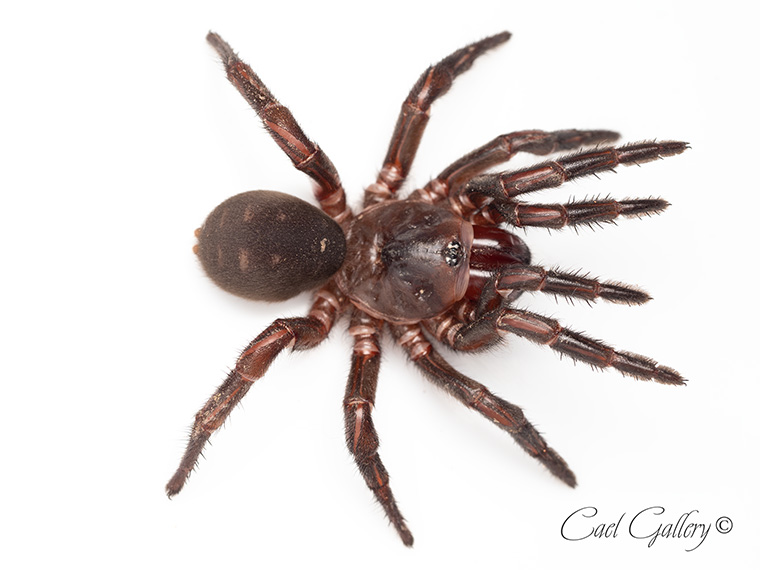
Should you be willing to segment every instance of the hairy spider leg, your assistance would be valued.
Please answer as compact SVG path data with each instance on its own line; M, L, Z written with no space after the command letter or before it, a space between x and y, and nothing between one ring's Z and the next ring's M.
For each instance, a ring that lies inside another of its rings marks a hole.
M468 407L476 411L510 434L523 449L549 469L552 474L571 487L577 485L575 476L561 456L549 446L532 424L527 420L520 408L494 395L484 386L457 371L434 350L418 325L391 325L391 330L397 341L406 351L412 361L424 374L432 382L446 391Z
M458 351L476 351L497 344L505 334L511 333L548 346L560 353L598 368L612 367L624 374L643 380L653 380L662 384L683 385L687 381L673 368L659 366L652 358L625 351L618 351L600 341L561 326L558 321L528 311L510 308L513 291L536 291L591 301L599 298L612 302L628 304L641 304L651 299L647 294L634 287L541 268L535 266L514 265L503 267L489 284L503 297L498 307L479 312L474 302L465 299L443 315L424 321L425 328L440 341Z
M389 485L389 476L378 454L379 439L371 417L377 385L380 362L380 348L378 332L383 323L359 311L354 309L348 333L354 337L354 344L351 366L344 401L345 432L347 445L367 485L375 495L405 545L412 546L413 538L397 505Z
M334 289L326 287L319 291L308 317L277 319L244 349L235 366L226 379L196 415L187 447L177 470L166 486L167 495L171 497L179 493L196 464L205 444L213 432L221 426L234 408L242 399L255 381L262 377L276 357L282 350L289 347L295 350L303 350L313 348L327 337L339 312L342 301Z
M315 195L322 209L340 224L352 217L352 213L346 202L345 193L338 174L333 164L324 152L306 136L288 108L280 104L253 70L236 55L232 49L218 34L210 32L207 36L207 40L218 53L225 67L228 78L259 116L270 135L291 160L295 167L309 176L316 182Z
M540 344L545 344L560 353L598 368L612 367L624 374L642 380L653 380L661 384L682 385L687 381L676 371L670 367L660 366L651 358L633 353L616 350L602 342L563 327L556 320L523 310L507 308L502 310L496 321L497 328L501 331L512 333Z
M514 197L522 194L559 186L570 180L584 176L612 170L619 165L639 164L681 153L689 147L685 142L665 141L661 142L640 142L617 147L602 148L563 157L522 170L481 175L477 176L452 193L452 199L459 202L463 216L475 223L483 225L496 225L505 222L517 227L530 226L558 229L569 225L592 224L614 221L618 216L637 217L661 212L669 205L667 201L653 198L618 201L614 200L594 200L565 204L531 205L515 201Z
M511 301L520 293L528 291L538 291L570 299L579 299L590 302L600 299L615 303L634 305L642 304L652 299L647 293L636 287L615 282L603 281L575 273L522 264L511 264L500 267L484 286L480 302L464 299L442 315L424 321L423 325L436 339L455 350L466 351L476 351L498 344L502 338L497 323L503 311L511 305Z
M594 301L600 298L609 302L632 305L639 305L651 300L650 296L639 288L617 282L605 281L576 273L544 268L539 266L514 264L500 268L498 275L493 283L498 293L506 297L514 290L523 291L539 291L565 297L569 299L582 299L588 301Z
M446 168L423 188L416 190L411 194L410 199L421 199L431 202L437 202L446 198L468 180L494 166L508 162L517 152L524 152L536 155L547 155L560 151L574 150L581 147L612 142L620 138L618 133L606 130L580 130L570 129L549 132L538 130L529 130L503 134L460 158Z
M413 162L430 115L430 108L434 101L445 94L449 90L457 76L469 69L477 58L487 51L507 41L512 35L508 32L502 32L469 45L456 51L436 64L428 68L419 78L403 103L399 115L382 168L375 183L369 186L365 192L365 206L388 199L392 199L406 178Z

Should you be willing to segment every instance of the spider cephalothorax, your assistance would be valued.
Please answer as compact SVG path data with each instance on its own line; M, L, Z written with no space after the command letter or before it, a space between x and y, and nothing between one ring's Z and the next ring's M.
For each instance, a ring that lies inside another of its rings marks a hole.
M310 349L324 340L339 317L346 315L355 344L344 404L347 445L361 472L406 546L414 542L391 492L386 471L378 455L378 441L371 418L379 369L381 337L387 331L427 378L513 436L516 442L566 484L575 486L575 474L526 419L521 410L452 368L431 345L430 338L457 351L475 351L496 343L509 332L549 346L560 353L598 368L611 367L635 378L676 385L686 382L677 372L641 355L621 351L563 327L555 320L511 306L523 291L541 291L570 298L640 304L650 299L638 288L530 265L530 253L524 241L501 226L558 228L605 222L660 212L669 205L663 199L594 200L564 204L530 204L517 200L520 195L560 185L573 178L610 170L619 165L637 164L683 152L688 146L681 142L643 142L618 147L600 146L618 139L617 133L604 130L523 131L502 135L454 162L424 187L399 200L397 193L407 176L426 125L430 107L482 53L510 39L506 31L460 49L424 72L403 104L381 172L365 192L363 208L356 214L348 207L337 172L323 151L305 136L288 109L280 104L257 76L216 33L206 37L222 58L229 78L262 119L271 136L299 169L316 181L315 195L322 211L301 200L275 191L253 191L234 196L217 207L199 230L196 251L208 275L224 289L244 297L271 301L287 299L305 290L316 290L309 316L277 320L249 344L222 385L197 414L185 455L166 489L170 497L181 490L209 437L284 348ZM525 169L483 174L518 152L540 154L593 147Z

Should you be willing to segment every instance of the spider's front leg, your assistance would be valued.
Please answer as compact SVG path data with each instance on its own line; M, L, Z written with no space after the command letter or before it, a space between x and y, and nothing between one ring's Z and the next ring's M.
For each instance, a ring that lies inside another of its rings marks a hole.
M349 332L354 338L354 344L351 368L343 404L344 408L346 436L347 445L366 483L375 495L405 545L412 546L413 538L396 503L389 485L389 476L378 454L379 439L373 424L371 414L374 404L380 361L380 353L378 330L382 323L355 309Z
M235 366L226 379L196 415L187 447L177 470L166 486L167 495L171 497L180 492L190 474L195 467L205 445L212 433L222 425L232 410L242 399L255 381L263 376L278 354L284 349L289 347L295 350L302 350L312 348L326 338L335 321L341 305L341 300L333 289L326 287L317 293L317 297L307 318L277 319L244 349Z
M352 214L346 203L345 193L334 165L323 151L305 135L289 109L278 102L263 82L253 70L237 56L230 46L217 34L210 32L207 36L207 40L218 53L225 67L229 81L234 85L259 116L270 135L291 160L294 166L312 178L319 185L315 189L315 194L323 210L339 223L349 219Z
M515 197L522 194L559 186L572 179L612 170L619 165L639 164L679 154L688 148L688 143L674 141L659 142L645 142L594 150L560 158L518 171L486 174L475 177L464 185L454 190L450 198L458 204L464 215L476 224L493 225L505 222L517 227L532 226L557 229L567 226L614 221L618 216L635 217L661 212L669 205L663 199L605 200L595 200L565 204L531 205L515 201Z
M586 146L612 142L620 138L618 133L605 130L581 130L570 129L548 132L537 130L515 132L501 135L457 160L446 168L423 188L415 191L411 194L410 199L421 199L431 202L435 202L445 199L471 178L495 166L506 162L519 152L524 152L536 155L547 155L559 151L571 150Z

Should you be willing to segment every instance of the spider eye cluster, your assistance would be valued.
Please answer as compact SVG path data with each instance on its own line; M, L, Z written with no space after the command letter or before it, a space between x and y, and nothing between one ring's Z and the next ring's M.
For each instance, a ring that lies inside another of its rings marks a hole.
M457 267L461 263L465 256L465 252L461 243L457 240L453 240L448 243L443 252L444 259L447 265L451 267Z

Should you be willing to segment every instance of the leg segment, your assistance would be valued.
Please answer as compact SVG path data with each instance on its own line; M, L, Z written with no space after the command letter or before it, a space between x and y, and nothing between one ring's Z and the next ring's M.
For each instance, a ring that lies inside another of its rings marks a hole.
M415 156L429 118L432 103L448 91L456 77L470 68L475 59L487 51L507 41L511 34L502 32L460 49L426 70L420 77L403 103L384 163L376 182L367 188L365 195L365 205L391 198L405 180Z
M296 168L311 177L318 184L315 194L323 210L335 220L341 222L351 217L351 212L346 203L345 194L335 167L323 151L305 135L289 110L279 103L261 80L248 65L241 61L228 44L216 33L208 33L207 40L219 54L225 67L228 78L259 116L270 135L291 160Z
M668 367L658 366L656 362L647 357L628 352L618 351L599 341L562 327L556 320L518 309L505 309L495 322L499 331L513 333L538 343L547 345L560 353L599 368L612 367L624 374L643 380L653 380L662 384L682 385L687 381L676 371Z
M534 130L517 132L501 135L488 143L469 153L451 164L423 188L412 193L412 198L417 198L432 202L446 199L450 193L476 175L494 166L506 162L518 152L525 152L537 155L547 155L559 151L571 150L586 146L612 142L619 138L619 133L603 130L565 130L550 132Z
M530 206L514 202L514 197L526 193L559 186L569 180L614 169L618 165L638 164L681 153L689 147L686 143L673 141L636 143L615 148L605 148L561 158L523 170L481 175L474 178L453 193L452 197L459 202L464 213L469 214L475 211L475 219L483 219L485 223L500 223L504 221L514 221L519 224L551 227L610 220L619 215L631 215L638 216L661 211L668 203L662 200L634 200L621 202L609 201L592 201L561 206Z
M380 362L380 351L377 330L381 323L356 310L348 332L354 336L354 346L351 367L343 406L344 410L347 446L368 486L375 495L405 545L412 546L413 538L399 510L389 486L389 476L378 455L379 440L372 421L371 414L374 403Z
M575 476L566 463L546 442L532 425L528 422L520 408L494 395L479 383L463 375L450 366L443 358L436 353L425 339L418 325L393 325L392 329L397 341L407 352L412 360L432 382L445 390L470 408L478 412L502 429L508 432L523 449L549 469L551 473L573 488L576 484Z
M329 289L323 289L318 294L309 316L305 318L278 319L248 345L239 358L234 369L230 372L227 378L196 415L187 447L179 467L166 486L167 495L171 497L179 493L196 464L204 446L214 431L222 425L232 410L242 399L254 382L263 376L277 355L285 348L302 349L312 348L326 338L335 319L340 305L340 299Z

